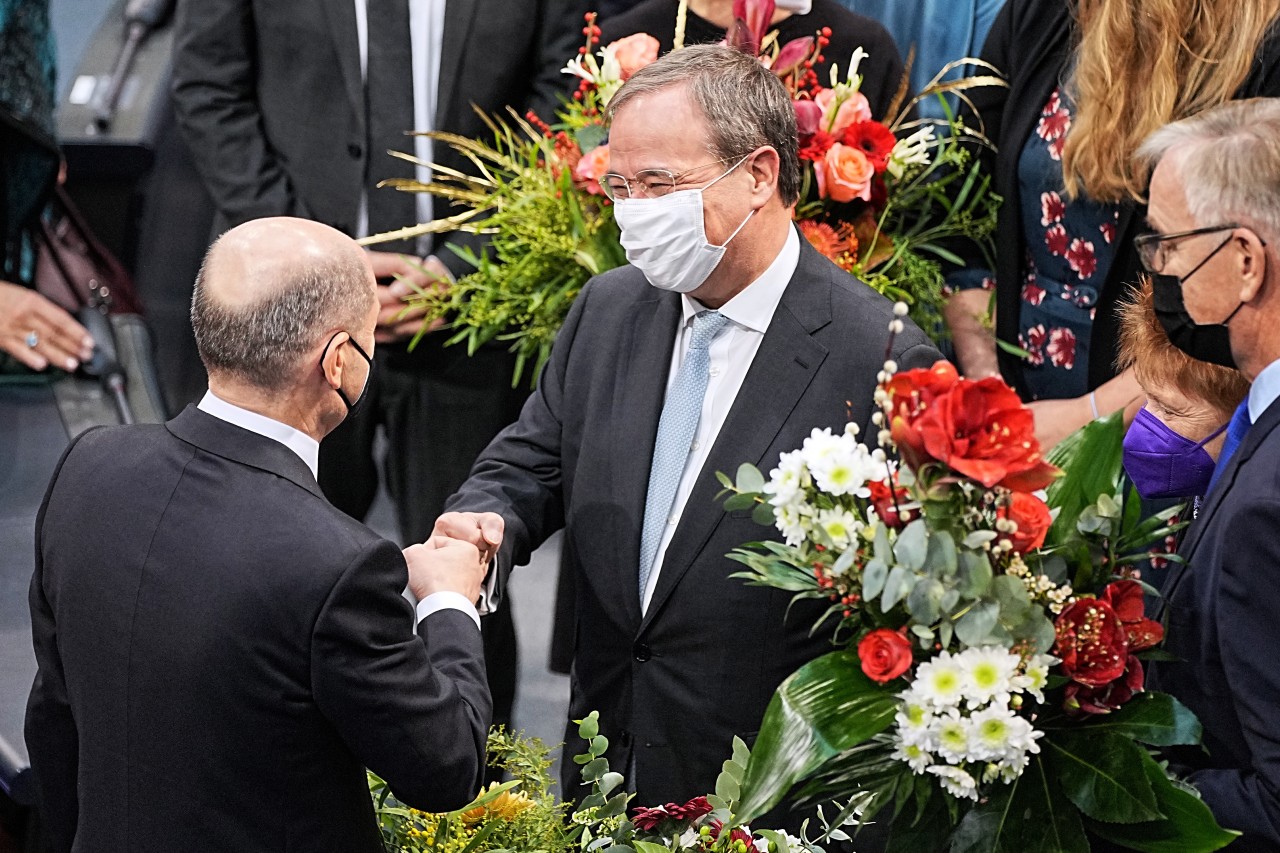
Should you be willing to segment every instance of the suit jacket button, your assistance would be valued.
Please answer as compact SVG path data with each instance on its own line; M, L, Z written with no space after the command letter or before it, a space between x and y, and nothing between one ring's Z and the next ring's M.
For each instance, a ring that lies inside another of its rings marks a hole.
M352 143L348 146L347 151L352 159L360 159L363 154L363 149L360 145Z
M647 643L641 642L637 642L633 649L634 659L639 662L647 662L652 656L650 647Z

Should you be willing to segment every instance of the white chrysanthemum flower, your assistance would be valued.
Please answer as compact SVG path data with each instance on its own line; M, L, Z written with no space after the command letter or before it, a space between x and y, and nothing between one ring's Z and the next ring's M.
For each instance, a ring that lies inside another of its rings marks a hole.
M876 461L869 450L863 445L854 443L852 438L845 436L845 446L809 462L809 467L816 485L825 492L836 496L852 494L864 498L869 496L870 492L866 485L869 480L882 479L886 474L883 464Z
M830 541L830 546L837 550L843 550L849 547L850 543L863 526L852 512L835 508L830 510L819 511L815 519L815 525L825 536Z
M789 504L803 498L804 489L809 485L810 480L803 456L798 450L781 454L778 466L770 472L770 478L763 488L764 494L771 496L770 503L775 506Z
M945 760L953 764L961 764L970 759L970 724L968 719L962 716L958 710L954 709L945 714L935 717L931 725L932 737L936 752Z
M787 545L791 547L796 547L802 544L810 535L812 518L793 505L774 507L775 527L784 538Z
M916 697L937 709L946 709L956 707L962 699L966 680L966 674L955 658L948 651L943 651L936 657L919 665L912 686L912 690Z
M962 768L944 765L935 765L927 768L928 772L938 776L943 789L957 798L966 798L977 801L978 797L976 781L971 774Z
M1021 661L1020 657L997 645L967 649L956 658L967 675L962 689L970 707L979 707L993 701L999 705L1006 705Z
M1006 784L1013 782L1021 776L1029 764L1029 756L1026 751L1015 756L1005 759L997 764L1000 781ZM1038 752L1038 744L1035 751Z
M917 775L923 775L934 761L934 756L918 744L907 742L903 740L898 743L896 748L892 755L893 759L906 762Z
M930 749L931 727L933 715L928 705L914 696L911 691L901 694L903 701L896 714L895 721L898 730L904 742L916 744Z
M1037 702L1044 703L1043 691L1047 683L1050 668L1060 662L1058 658L1047 655L1035 654L1025 664L1022 675L1015 676L1012 682L1015 689L1029 693Z
M1014 741L1018 739L1017 723L1024 723L1008 707L993 706L974 713L970 719L970 731L971 755L974 759L984 761L997 761L1022 751Z

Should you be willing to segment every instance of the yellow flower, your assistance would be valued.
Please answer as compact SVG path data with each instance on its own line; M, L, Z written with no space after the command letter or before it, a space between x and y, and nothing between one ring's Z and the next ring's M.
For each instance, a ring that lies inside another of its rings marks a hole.
M523 793L518 791L510 790L502 793L487 803L462 813L462 819L467 826L474 826L491 817L496 817L508 822L512 821L521 813L535 805L534 801ZM488 788L481 791L481 796L496 787L497 783L493 783Z

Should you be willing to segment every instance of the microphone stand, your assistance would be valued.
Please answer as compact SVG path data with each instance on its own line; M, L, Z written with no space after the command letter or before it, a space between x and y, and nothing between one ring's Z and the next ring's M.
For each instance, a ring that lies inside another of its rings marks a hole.
M124 10L126 36L106 86L98 88L93 99L94 117L88 133L105 133L109 130L116 113L120 96L139 49L150 33L162 25L172 11L177 0L130 0Z

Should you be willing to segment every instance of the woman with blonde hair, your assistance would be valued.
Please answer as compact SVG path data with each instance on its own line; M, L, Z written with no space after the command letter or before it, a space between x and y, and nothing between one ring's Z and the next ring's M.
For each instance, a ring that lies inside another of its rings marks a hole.
M1090 420L1123 408L1131 415L1141 403L1142 392L1130 369L1117 374L1118 311L1138 283L1140 264L1132 239L1145 229L1146 172L1132 158L1142 140L1157 127L1235 98L1280 95L1280 0L1009 0L990 31L982 57L1007 74L1009 89L974 89L975 107L999 153L993 158L994 187L1003 198L997 230L994 271L976 263L952 276L954 292L947 310L959 363L968 376L1001 373L1036 410L1041 442L1050 445ZM987 320L994 288L994 338Z

